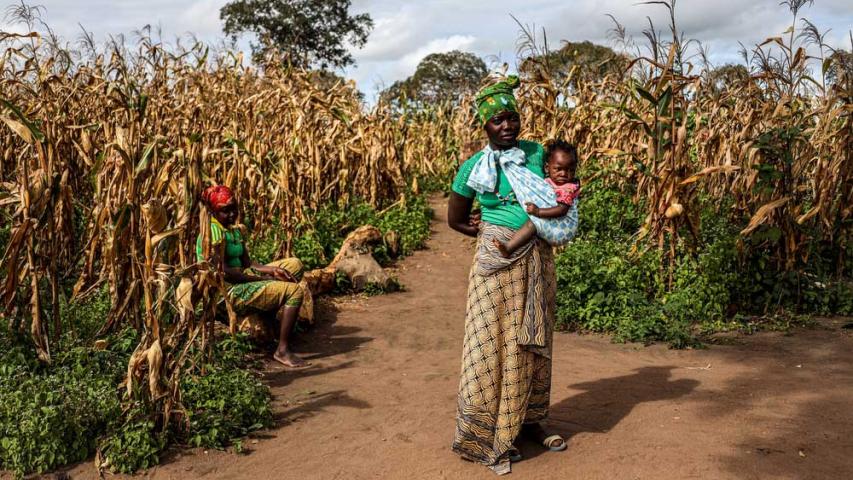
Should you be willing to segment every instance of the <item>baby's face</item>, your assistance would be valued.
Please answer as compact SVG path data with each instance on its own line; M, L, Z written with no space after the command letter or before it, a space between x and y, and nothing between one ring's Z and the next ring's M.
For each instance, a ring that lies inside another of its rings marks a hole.
M546 165L546 173L556 184L561 185L574 180L574 174L576 163L572 156L561 150L555 150L550 156Z

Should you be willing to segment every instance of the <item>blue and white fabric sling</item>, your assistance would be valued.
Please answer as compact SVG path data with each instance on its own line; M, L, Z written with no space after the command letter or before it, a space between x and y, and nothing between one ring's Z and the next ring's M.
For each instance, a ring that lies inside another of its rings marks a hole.
M495 192L498 178L498 164L504 172L522 208L528 203L533 203L542 209L557 206L556 195L552 187L542 179L525 167L526 156L523 150L516 148L500 151L492 150L488 144L483 150L483 154L475 164L466 184L479 193ZM574 238L577 231L578 221L577 199L575 200L568 213L562 217L546 219L530 216L530 219L536 228L538 236L553 246L565 245Z

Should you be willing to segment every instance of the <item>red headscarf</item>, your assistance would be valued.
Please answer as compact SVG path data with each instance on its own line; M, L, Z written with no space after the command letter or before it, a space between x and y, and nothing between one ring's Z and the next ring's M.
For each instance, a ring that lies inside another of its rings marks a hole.
M222 185L214 185L206 188L203 192L201 196L202 201L214 212L218 211L227 204L228 204L231 199L234 198L234 194L232 190L226 186Z

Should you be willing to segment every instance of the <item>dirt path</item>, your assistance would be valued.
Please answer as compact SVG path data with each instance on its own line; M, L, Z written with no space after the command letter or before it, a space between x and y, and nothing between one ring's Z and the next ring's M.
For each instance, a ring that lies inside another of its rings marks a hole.
M853 479L853 336L828 323L830 328L796 332L795 336L764 334L738 339L739 344L696 351L672 351L663 346L615 345L603 336L556 335L551 429L568 436L569 451L553 454L527 442L520 445L526 460L513 465L512 479ZM323 307L318 327L296 347L316 364L313 369L293 373L270 365L266 377L274 395L278 427L246 441L248 455L195 451L173 457L146 475L153 478L266 479L495 479L486 468L460 460L450 451L461 349L467 271L470 264L472 242L450 231L444 224L444 202L436 203L437 219L429 248L403 261L398 276L408 291L369 299L344 299ZM69 472L72 478L93 478L93 469L89 463Z

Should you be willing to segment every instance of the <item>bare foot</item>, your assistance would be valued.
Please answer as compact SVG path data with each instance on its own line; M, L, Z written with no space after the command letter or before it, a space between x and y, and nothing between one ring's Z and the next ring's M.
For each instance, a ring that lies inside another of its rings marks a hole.
M512 253L507 249L506 245L502 243L496 239L493 239L493 243L500 253L504 258L508 258L511 257Z
M273 355L273 359L277 361L283 365L290 368L303 368L307 367L311 365L290 351L276 351Z

